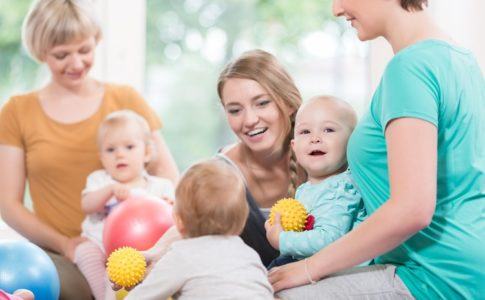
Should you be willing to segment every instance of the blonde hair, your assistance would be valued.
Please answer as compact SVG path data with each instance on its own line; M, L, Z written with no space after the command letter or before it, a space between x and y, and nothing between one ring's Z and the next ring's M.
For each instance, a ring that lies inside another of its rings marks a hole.
M347 102L341 99L334 96L328 95L318 95L311 98L302 105L299 110L300 111L306 106L311 104L312 102L321 101L326 101L331 102L338 106L343 115L346 124L351 132L353 131L357 123L358 118L356 113L353 107ZM298 111L297 114L298 116Z
M233 167L218 159L212 159L198 163L190 167L182 177L176 188L176 197L174 209L183 224L186 231L185 234L189 237L195 237L209 235L239 235L242 231L245 225L249 210L246 200L245 186L243 180Z
M285 108L291 109L295 112L284 120L284 130L281 137L282 143L286 151L290 151L291 155L289 171L290 175L290 184L288 188L288 196L293 196L298 184L297 167L296 160L289 146L293 136L294 120L296 112L301 104L302 100L300 93L291 77L273 55L262 50L253 50L244 53L234 61L228 64L220 74L217 87L218 94L222 103L222 94L225 83L232 78L249 79L258 82L269 95L276 104L281 114L286 118Z
M147 122L143 117L131 110L126 109L113 112L107 115L100 125L98 130L97 141L99 147L101 147L102 141L108 132L113 129L116 129L133 124L139 127L141 134L146 146L150 146L152 141L151 133L150 128Z
M58 45L70 42L77 39L89 37L93 35L98 42L102 33L99 21L95 13L92 1L88 0L39 0L34 1L24 21L22 31L22 39L25 47L33 58L38 61L42 61L47 51L51 48Z

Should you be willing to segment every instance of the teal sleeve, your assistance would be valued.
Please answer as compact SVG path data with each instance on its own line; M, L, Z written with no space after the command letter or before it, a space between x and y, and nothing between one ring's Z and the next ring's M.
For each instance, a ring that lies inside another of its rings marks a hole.
M427 121L437 126L438 122L439 99L441 93L438 82L436 78L436 71L430 63L423 61L426 58L406 55L396 57L390 63L384 73L381 84L382 101L381 111L379 112L382 129L385 131L386 127L391 120L404 117L417 118Z
M358 226L368 217L364 204L362 200L359 205L359 208L355 219L352 226L352 229L357 227Z
M347 233L351 229L359 208L361 197L353 185L347 182L340 181L334 182L331 189L324 189L313 204L310 212L315 218L314 228L311 230L300 232L287 231L280 234L280 255L291 256L297 259L301 259L312 255Z

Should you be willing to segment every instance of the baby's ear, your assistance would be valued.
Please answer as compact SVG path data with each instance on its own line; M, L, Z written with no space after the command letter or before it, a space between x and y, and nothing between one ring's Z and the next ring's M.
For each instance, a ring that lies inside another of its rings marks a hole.
M185 227L180 217L174 208L172 211L172 217L174 221L174 223L176 227L178 232L183 236L185 235Z
M145 161L143 162L147 163L151 162L155 157L154 145L153 141L151 141L147 143L145 147Z

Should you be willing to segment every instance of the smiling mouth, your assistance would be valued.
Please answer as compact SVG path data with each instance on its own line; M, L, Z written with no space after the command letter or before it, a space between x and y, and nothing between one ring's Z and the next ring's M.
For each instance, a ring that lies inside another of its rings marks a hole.
M320 150L314 150L310 152L309 155L312 156L322 156L326 154L327 153Z
M262 128L260 129L256 129L246 133L249 137L253 137L263 133L267 131L268 128Z
M77 72L75 73L66 73L67 76L72 77L80 77L82 74L82 72Z

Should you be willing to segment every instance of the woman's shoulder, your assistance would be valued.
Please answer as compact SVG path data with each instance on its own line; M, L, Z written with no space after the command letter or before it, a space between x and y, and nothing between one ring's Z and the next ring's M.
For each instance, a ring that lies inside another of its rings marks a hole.
M41 107L36 103L38 100L37 92L29 92L27 93L15 95L9 98L4 104L0 106L0 110L2 122L6 120L16 120L20 122L22 118L25 120L31 120L33 115L40 110L36 109Z
M239 150L240 144L238 143L234 143L232 144L226 145L220 148L218 152L218 154L222 154L224 155L233 157Z
M384 74L390 74L395 71L400 73L404 70L409 70L413 72L417 71L432 72L443 69L443 68L448 69L450 65L450 59L456 55L467 57L471 55L470 51L444 40L429 39L427 40L421 41L407 47L398 52L391 60L388 65Z
M109 107L115 110L123 109L127 109L132 110L146 118L150 126L153 130L161 128L161 123L156 114L150 107L148 102L144 99L142 95L132 87L128 85L117 84L109 83L104 84L105 89L104 100L104 106Z
M241 157L240 152L240 146L239 142L234 144L230 145L221 148L215 156L215 158L221 159L229 164L234 167L236 171L240 174L244 181L247 186L247 182L246 178L243 173L243 166Z
M219 149L219 151L215 154L216 158L220 158L231 163L235 165L239 168L241 160L240 149L240 145L239 143L235 143L233 144L227 145Z
M32 109L32 105L38 98L38 91L30 91L32 92L28 92L19 94L12 96L6 101L4 105L15 106L20 107L29 106L31 110Z
M104 84L105 94L105 98L109 100L113 100L119 102L129 102L135 100L142 99L141 95L132 87L128 85L122 84L117 84L108 82Z

